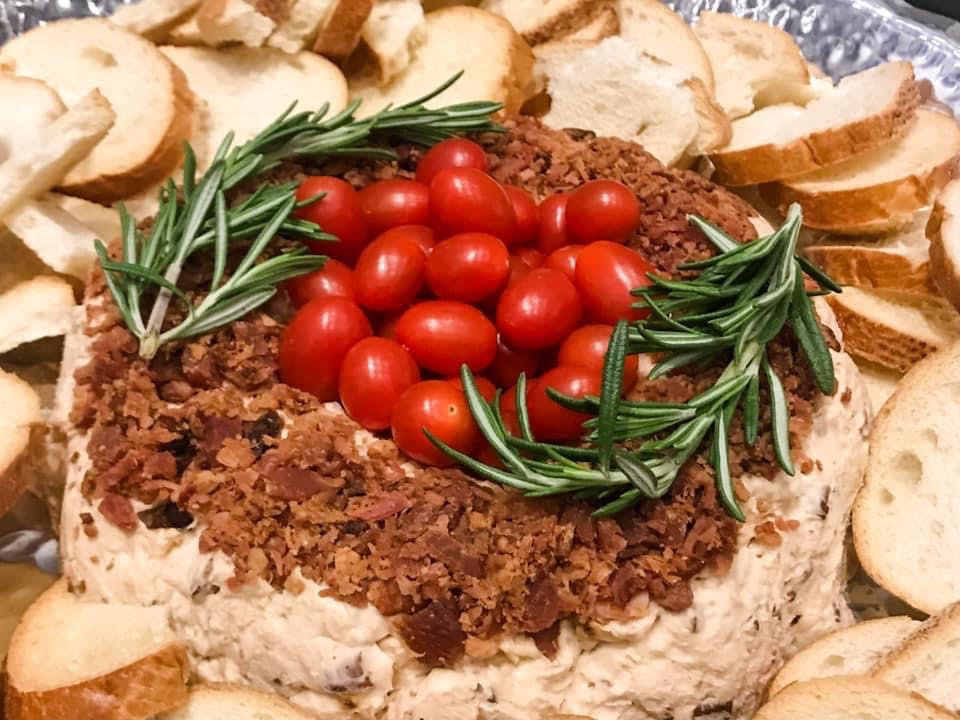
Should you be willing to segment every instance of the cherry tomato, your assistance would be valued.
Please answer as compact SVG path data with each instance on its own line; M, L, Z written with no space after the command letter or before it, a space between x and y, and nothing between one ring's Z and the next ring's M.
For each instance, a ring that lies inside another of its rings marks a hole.
M358 198L371 235L378 235L392 228L405 225L426 225L430 222L429 191L428 185L405 179L391 179L374 182L359 192Z
M611 325L586 325L573 331L561 345L557 357L557 364L561 366L579 366L600 372L603 370L605 356L613 329ZM627 392L636 385L638 374L638 356L632 355L625 358L623 388Z
M346 265L338 260L328 259L322 268L313 272L293 278L286 283L285 287L294 305L300 307L316 297L337 296L353 299L355 295L355 284L352 270Z
M416 181L429 185L440 171L448 168L465 167L475 168L483 172L487 172L488 166L486 154L480 145L464 138L452 138L438 143L426 152L419 164L416 171Z
M487 372L499 387L510 387L514 385L522 372L526 373L527 378L533 378L539 369L541 362L541 358L537 352L516 350L509 347L500 338L498 342L496 356L493 363Z
M362 426L370 430L380 430L390 427L393 407L405 390L420 380L419 369L410 353L395 341L377 337L368 337L355 344L344 357L339 378L339 392L340 400L347 414Z
M514 256L530 269L535 269L540 267L544 264L546 256L541 252L535 248L523 247L518 248Z
M427 429L449 446L464 453L471 454L479 447L483 438L471 415L463 392L451 383L443 380L427 380L414 384L402 394L393 409L391 424L393 438L400 450L412 458L423 463L442 467L453 465L455 461L439 449L428 439L422 430Z
M430 184L430 208L434 223L443 236L464 232L481 232L493 235L508 245L512 243L516 227L513 206L503 187L481 170L471 167L441 169Z
M576 289L569 279L561 272L546 268L538 268L521 278L504 290L497 305L496 320L504 341L514 348L525 350L537 350L558 344L578 325L582 314L582 305Z
M536 241L539 229L538 208L531 194L521 188L513 186L503 186L512 204L516 221L516 230L513 243L517 245L529 245Z
M507 284L511 285L521 278L527 275L532 269L522 260L515 255L511 255L510 260L510 272Z
M544 254L548 254L570 243L567 232L566 217L566 211L569 195L559 193L550 196L541 202L538 209L538 234L536 244L538 249Z
M492 403L495 398L497 389L493 382L486 378L481 376L474 376L474 380L481 395L488 403ZM463 384L460 377L454 377L447 380L462 391L463 389Z
M410 351L421 368L443 375L451 376L459 373L462 364L467 364L474 372L483 370L491 364L496 354L497 333L493 323L477 308L461 302L442 300L420 302L405 311L396 324L396 339Z
M631 308L636 299L629 291L638 287L651 285L646 273L655 270L648 261L630 248L610 241L599 241L586 246L579 254L575 274L576 283L588 315L595 322L614 325L620 318L638 319L644 317L649 313Z
M402 225L388 230L381 234L379 238L388 238L392 239L401 236L409 238L415 241L423 250L425 255L429 255L436 243L434 230L430 227L425 225Z
M623 184L609 180L592 180L570 193L566 211L566 229L571 242L583 244L603 240L625 244L633 235L640 223L640 206L633 192Z
M336 400L338 380L344 356L356 343L372 334L372 329L366 315L357 304L345 297L319 297L304 305L295 315L282 337L279 353L280 376L285 383L314 394L322 401Z
M506 284L510 271L510 259L506 246L496 237L482 233L461 233L438 243L426 260L426 282L433 293L440 298L473 303L493 295Z
M553 441L565 441L579 438L583 433L582 424L592 416L573 411L558 404L546 393L547 388L552 388L563 394L579 398L585 395L599 395L601 390L600 372L588 368L572 366L559 366L545 373L537 380L528 397L528 409L532 431L537 439Z
M326 193L323 198L297 210L294 215L301 219L317 223L323 231L337 236L338 242L312 243L312 249L349 264L354 262L371 237L362 211L358 194L350 184L336 177L324 176L315 176L306 178L298 187L296 195L298 202Z
M567 245L552 252L546 259L544 263L545 266L562 272L572 281L574 282L577 259L584 245Z
M500 404L500 414L506 428L513 436L517 437L521 436L521 431L519 423L516 404L517 390L517 386L513 385L506 392L502 394ZM526 397L528 408L529 415L529 403L532 391L537 379L527 376Z
M355 267L356 299L361 306L370 310L383 312L399 310L413 302L423 286L426 258L420 244L406 234L388 232L373 241L361 254Z

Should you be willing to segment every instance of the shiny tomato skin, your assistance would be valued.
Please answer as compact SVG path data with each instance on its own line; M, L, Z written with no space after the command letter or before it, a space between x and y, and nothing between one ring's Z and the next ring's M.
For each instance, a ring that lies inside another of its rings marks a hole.
M634 288L651 285L646 273L654 271L654 267L644 258L632 249L618 243L607 241L599 241L586 246L579 254L576 269L576 284L588 315L593 322L614 325L620 318L637 319L645 318L648 312L631 308L637 298L629 294Z
M397 340L409 350L421 368L442 375L451 376L459 374L462 363L475 372L484 370L492 363L496 353L497 332L493 323L477 308L460 302L444 300L431 300L418 303L404 312L396 323L395 330Z
M313 394L322 401L336 400L339 376L344 357L356 343L372 334L372 328L363 310L354 302L346 298L333 296L316 298L305 305L296 313L282 336L279 353L280 378L285 383Z
M327 176L311 176L302 181L297 190L296 195L298 202L326 193L323 198L295 211L295 217L317 223L322 230L337 237L338 241L311 244L313 250L351 265L356 259L371 237L361 206L357 192L350 184L339 178Z
M429 185L440 171L448 168L465 167L475 168L485 173L489 167L486 155L482 147L478 144L464 138L452 138L440 142L428 150L421 160L417 168L415 177L418 182Z
M526 247L521 247L516 250L514 256L531 270L542 267L547 257L536 248Z
M582 314L582 305L576 288L562 272L547 268L537 268L507 287L501 295L497 306L496 321L504 342L513 347L522 350L539 350L558 344L579 324Z
M379 337L368 337L359 341L344 356L338 383L340 401L349 416L368 430L381 430L390 427L393 407L401 395L411 386L420 380L419 368L410 353L397 342Z
M429 255L436 243L435 234L433 228L426 225L403 225L389 229L379 235L377 239L404 237L414 240L421 248L425 255Z
M516 222L512 203L503 187L483 171L472 167L456 167L442 170L436 174L430 185L430 206L433 222L442 237L464 232L481 232L494 235L507 245L511 244L515 235Z
M293 278L285 283L285 287L291 300L295 307L301 307L311 300L318 297L335 296L353 299L355 295L355 285L353 271L346 265L338 260L328 259L322 268L313 272Z
M424 284L426 257L419 243L410 236L389 231L376 239L365 248L358 259L354 271L356 289L355 298L362 307L376 312L387 312L399 310L410 304L418 295Z
M500 414L506 428L513 436L518 437L522 435L519 423L516 405L517 391L517 386L513 385L505 392L501 395L500 406ZM529 376L527 377L526 396L529 416L529 402L533 388L537 379Z
M544 266L563 272L571 281L575 280L576 263L580 252L584 246L575 244L562 247L549 254L544 262Z
M587 182L570 193L566 209L566 230L571 242L583 244L603 240L625 244L634 234L640 222L640 206L633 192L623 184L615 181L599 179Z
M392 228L407 225L427 225L430 221L429 194L428 186L415 181L403 179L389 179L372 183L358 193L358 198L371 235L376 236Z
M541 357L537 352L512 349L499 338L495 358L487 373L498 386L506 388L513 386L521 373L525 373L528 379L535 376L541 365Z
M583 433L582 424L592 416L588 414L577 413L560 405L547 395L546 388L553 388L559 392L574 397L582 397L586 395L599 395L601 390L600 372L588 368L573 366L559 366L543 374L537 381L531 391L528 400L528 408L531 426L534 435L537 439L557 442L579 439Z
M461 233L445 239L434 247L426 261L426 282L431 291L439 298L474 303L489 297L504 287L510 274L510 257L506 246L496 237L483 233Z
M566 213L569 195L561 192L548 197L541 202L538 209L538 233L536 246L543 254L548 255L558 249L573 242L568 238L566 219Z
M516 225L516 231L513 241L514 245L530 245L536 241L539 229L539 218L537 205L532 195L521 188L514 186L503 186L512 203Z
M562 366L582 366L602 373L605 356L614 326L596 324L583 326L574 330L560 346L557 357L557 365ZM626 356L624 367L623 389L626 393L635 386L638 378L638 355Z
M399 449L412 458L425 464L446 467L456 462L435 446L422 431L426 428L452 448L472 455L481 444L483 437L471 416L463 391L445 380L426 380L413 385L404 392L394 406L391 420L392 436Z
M488 403L492 403L495 398L497 388L491 380L481 376L474 376L474 380L481 395ZM463 391L463 384L460 377L448 378L449 382L462 391Z

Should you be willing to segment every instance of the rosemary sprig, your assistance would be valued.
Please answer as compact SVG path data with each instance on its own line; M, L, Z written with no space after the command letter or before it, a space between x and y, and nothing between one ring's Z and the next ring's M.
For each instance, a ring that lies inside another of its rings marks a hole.
M451 448L427 432L434 443L477 475L508 485L534 497L566 494L600 503L595 515L613 515L644 499L655 499L667 495L684 464L707 442L720 499L733 518L745 520L735 494L729 459L729 429L736 409L742 409L745 438L752 445L759 434L760 384L766 385L771 411L771 433L778 465L791 476L795 471L790 454L788 401L782 384L768 358L767 345L789 324L810 365L820 391L833 394L835 382L832 360L804 283L809 275L825 293L840 290L829 278L795 255L802 222L799 207L793 206L783 226L769 236L741 245L702 218L689 218L718 249L717 256L684 266L700 272L694 280L670 280L651 275L652 286L635 290L639 306L650 309L649 319L629 325L623 320L613 332L605 360L601 396L573 399L548 388L547 392L562 405L594 416L584 424L583 443L574 447L536 442L526 426L520 439L511 435L499 417L497 406L484 400L466 366L461 373L469 407L485 437L503 461L505 470L489 466ZM654 352L660 359L649 375L653 379L687 366L724 366L715 384L685 403L630 402L619 398L625 355ZM517 417L526 417L525 393L517 391Z
M194 151L186 144L180 192L171 178L160 191L158 211L148 234L140 231L124 207L120 206L122 258L111 259L104 244L98 240L95 246L112 296L130 332L140 340L140 355L149 360L167 342L207 333L236 320L271 299L281 282L322 267L327 257L296 249L261 259L273 239L278 235L309 242L336 241L316 224L293 218L294 211L303 205L322 200L322 196L297 204L295 183L261 186L244 200L228 207L228 191L265 174L289 158L339 156L393 159L396 155L382 143L391 139L428 146L459 133L501 131L489 118L502 107L496 102L472 102L430 110L424 105L456 82L461 72L433 91L405 105L386 108L366 118L357 118L359 100L331 118L326 105L318 110L294 113L294 104L250 141L234 147L232 133L224 138L209 168L198 178ZM197 303L178 288L179 278L190 257L199 250L213 247L214 269L208 293ZM169 305L174 298L184 305L187 317L172 327L163 328ZM227 279L227 258L239 240L250 243L241 261ZM143 314L148 297L153 298L146 320Z

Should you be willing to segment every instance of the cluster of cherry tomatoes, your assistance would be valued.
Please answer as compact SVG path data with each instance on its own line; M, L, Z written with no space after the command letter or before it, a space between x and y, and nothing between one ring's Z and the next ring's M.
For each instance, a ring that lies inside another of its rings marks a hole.
M462 363L470 367L489 401L501 387L504 421L516 431L515 385L520 373L526 373L530 424L539 440L568 441L581 436L584 417L555 403L546 393L548 386L572 396L600 395L600 373L613 325L622 317L637 317L630 290L649 283L650 263L623 244L635 234L641 213L634 193L618 182L595 179L568 193L552 195L539 204L522 188L501 185L487 173L487 157L479 145L464 139L450 139L427 151L413 179L380 180L359 191L341 179L324 176L305 179L297 192L301 201L323 193L323 198L298 210L299 217L316 222L340 241L313 248L331 257L323 269L288 282L287 290L298 311L283 336L280 352L281 379L326 401L339 400L350 417L371 431L390 430L398 446L408 455L427 464L445 465L451 462L423 434L424 427L455 449L482 457L489 452L470 414L458 376ZM628 358L625 386L636 382L637 358Z

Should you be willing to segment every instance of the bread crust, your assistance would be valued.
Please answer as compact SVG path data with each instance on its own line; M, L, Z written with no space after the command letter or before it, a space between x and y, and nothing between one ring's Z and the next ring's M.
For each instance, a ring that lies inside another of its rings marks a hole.
M957 253L959 242L950 240L955 236L960 241L960 185L960 181L954 181L948 185L935 203L925 232L930 242L931 275L936 286L946 299L955 307L960 309L960 258Z
M522 33L523 38L528 44L533 46L565 37L574 33L594 20L606 9L615 8L614 0L580 0L577 4L571 5L561 12L554 15L541 24Z
M911 73L901 84L891 105L881 113L838 127L816 132L783 145L768 144L714 154L711 158L716 168L715 181L732 186L743 186L784 180L811 173L877 147L901 135L914 117L921 101L920 94Z
M6 676L4 705L6 720L44 720L74 718L86 720L144 720L182 705L187 699L186 684L189 677L189 667L185 648L180 645L170 645L156 653L108 674L74 685L46 691L20 692L11 677Z
M329 14L319 30L313 44L313 51L336 61L345 60L357 47L361 39L362 28L373 8L374 0L340 0Z
M850 285L861 288L884 289L926 295L935 295L937 291L930 274L930 264L928 260L918 265L896 251L864 245L814 245L804 249L804 255L841 285Z

